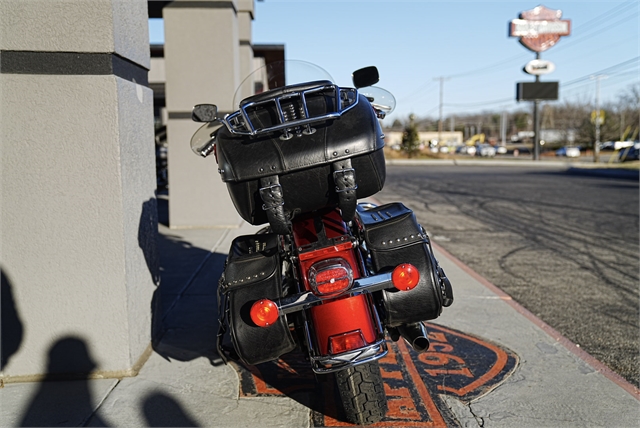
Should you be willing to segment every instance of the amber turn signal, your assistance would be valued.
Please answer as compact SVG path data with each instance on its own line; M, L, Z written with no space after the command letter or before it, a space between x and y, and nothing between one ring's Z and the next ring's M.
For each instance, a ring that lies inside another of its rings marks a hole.
M250 316L252 320L257 326L262 327L267 327L271 325L277 321L279 317L279 312L277 306L273 301L266 299L262 299L255 302L252 306L250 310Z
M398 265L393 271L392 274L392 282L395 288L401 291L406 291L410 290L414 288L418 285L420 278L420 274L417 268L411 264L407 263Z

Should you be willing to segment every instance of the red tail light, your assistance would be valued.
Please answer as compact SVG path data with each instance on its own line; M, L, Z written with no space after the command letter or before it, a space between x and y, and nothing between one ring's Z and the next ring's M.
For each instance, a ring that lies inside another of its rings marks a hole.
M333 258L318 262L311 266L308 276L309 284L312 288L314 294L323 295L330 295L339 293L349 289L353 282L353 272L348 262L341 258Z
M354 331L329 337L329 352L333 355L360 348L364 347L366 343L362 333L359 329Z
M250 316L252 320L257 326L262 327L267 327L271 325L277 321L279 317L279 312L277 306L273 301L266 299L261 299L253 304L250 310Z
M405 263L397 266L392 273L392 280L393 284L397 289L402 291L406 291L410 290L414 288L418 285L420 278L420 274L417 268L409 263Z

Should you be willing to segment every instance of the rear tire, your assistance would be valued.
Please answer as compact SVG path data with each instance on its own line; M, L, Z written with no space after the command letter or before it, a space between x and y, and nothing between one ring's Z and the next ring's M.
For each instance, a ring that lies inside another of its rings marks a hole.
M339 372L335 373L336 383L338 388L345 413L346 419L350 422L355 424L366 425L376 423L383 419L388 409L386 397L380 369L377 361L363 364L343 370Z

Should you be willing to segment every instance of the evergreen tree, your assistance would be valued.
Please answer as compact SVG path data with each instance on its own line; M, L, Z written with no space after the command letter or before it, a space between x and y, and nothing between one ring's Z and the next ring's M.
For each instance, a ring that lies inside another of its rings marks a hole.
M418 131L414 121L414 116L412 113L409 117L409 123L405 127L403 135L402 140L401 146L403 151L407 153L408 157L411 158L417 155L419 151L419 145L420 143Z

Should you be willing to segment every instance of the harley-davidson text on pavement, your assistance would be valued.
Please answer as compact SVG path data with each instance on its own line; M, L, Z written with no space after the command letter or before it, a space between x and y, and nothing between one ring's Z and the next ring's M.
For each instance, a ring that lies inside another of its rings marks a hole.
M430 346L429 351L419 354L411 349L401 340L396 343L389 341L389 353L379 361L389 408L387 415L381 422L373 425L407 427L452 426L460 425L441 399L440 395L453 396L464 402L468 402L492 390L509 376L518 364L517 356L509 350L480 338L434 324L426 323L429 334ZM317 383L302 354L291 353L276 361L249 367L235 365L240 375L242 398L286 395L312 409L314 426L353 426L344 421L331 378L321 384Z

